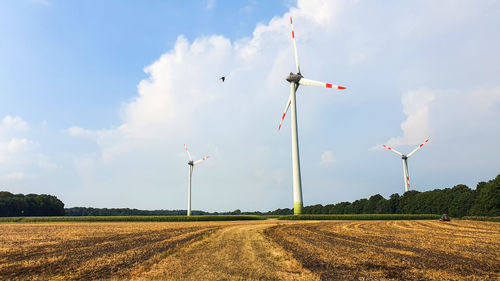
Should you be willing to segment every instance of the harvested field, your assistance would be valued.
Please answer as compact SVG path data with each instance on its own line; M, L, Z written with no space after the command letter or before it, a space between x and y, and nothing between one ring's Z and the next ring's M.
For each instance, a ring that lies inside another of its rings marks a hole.
M290 221L267 220L263 221L217 222L101 222L0 223L0 280L346 280L500 280L500 223L469 221L454 221L447 223L431 221Z
M137 267L146 267L154 263L165 253L202 236L211 233L219 227L209 223L194 225L190 223L38 223L36 224L1 224L0 239L0 280L13 279L23 280L30 279L38 279L91 280L104 279L112 277L119 278L129 276Z
M317 274L323 280L494 280L500 280L500 224L469 221L455 221L448 223L436 221L336 221L310 224L302 224L275 226L266 230L265 234L300 261L304 267Z

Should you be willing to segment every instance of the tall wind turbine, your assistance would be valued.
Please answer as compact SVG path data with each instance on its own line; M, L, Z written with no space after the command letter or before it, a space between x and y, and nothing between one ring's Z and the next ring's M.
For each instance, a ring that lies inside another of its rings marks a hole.
M386 148L391 151L401 156L403 165L403 171L405 188L405 192L407 192L408 191L410 187L408 170L407 161L407 159L411 156L425 144L430 140L428 139L426 140L411 152L407 155L403 154L391 147L386 145L382 145Z
M209 156L207 156L199 160L195 161L193 161L188 149L186 145L184 144L185 149L189 158L189 162L188 163L189 167L189 171L188 190L188 199L187 216L190 216L191 214L191 184L192 176L194 165L195 165L209 158Z
M291 122L292 144L293 181L294 207L294 214L298 215L302 214L303 206L300 167L298 137L296 105L296 92L299 86L299 85L312 86L339 89L345 89L345 87L335 85L316 81L304 78L300 71L295 37L292 18L290 17L292 39L293 43L297 74L290 73L286 79L290 84L290 95L281 119L278 130L281 128L283 121L290 106L291 106Z

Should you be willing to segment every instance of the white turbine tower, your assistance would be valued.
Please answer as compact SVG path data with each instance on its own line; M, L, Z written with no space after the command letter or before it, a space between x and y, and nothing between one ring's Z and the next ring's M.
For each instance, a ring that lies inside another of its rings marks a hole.
M299 85L314 86L338 89L345 89L345 87L335 85L316 81L304 78L300 71L295 37L292 18L290 17L292 39L293 43L297 74L290 73L286 79L290 84L290 95L281 119L278 130L281 128L283 121L290 106L291 106L291 122L292 144L293 181L294 209L294 214L297 215L302 214L303 206L300 167L298 137L296 105L296 92L299 86Z
M193 161L188 149L186 145L184 144L185 149L189 158L189 162L188 163L189 167L189 171L188 190L188 199L187 216L190 216L191 214L191 182L193 170L194 165L195 165L209 158L209 156L207 156L199 160L195 161Z
M401 156L403 165L403 172L404 178L405 192L407 192L408 191L410 187L408 170L407 161L407 159L411 156L425 144L430 140L428 139L426 140L411 152L407 155L403 154L391 147L386 145L383 145L384 147L393 152Z

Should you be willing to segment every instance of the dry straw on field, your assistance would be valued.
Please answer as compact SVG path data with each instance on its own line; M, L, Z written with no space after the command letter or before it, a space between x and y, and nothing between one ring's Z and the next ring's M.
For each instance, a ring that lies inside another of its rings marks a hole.
M436 221L297 221L263 220L257 221L223 222L94 222L0 223L0 280L77 280L305 280L500 280L500 224L491 222L465 221L440 222Z

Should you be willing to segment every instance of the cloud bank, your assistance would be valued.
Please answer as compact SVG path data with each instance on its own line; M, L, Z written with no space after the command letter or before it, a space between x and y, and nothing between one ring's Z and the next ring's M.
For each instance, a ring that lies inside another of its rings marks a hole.
M432 2L413 3L401 8L367 3L317 0L299 2L286 13L256 27L251 37L232 40L220 35L203 36L190 41L180 34L172 50L167 51L144 70L148 77L137 84L137 95L119 109L121 122L114 127L91 130L76 125L67 129L67 135L92 141L98 149L74 155L74 168L81 183L74 197L67 195L70 204L93 204L97 206L185 209L187 177L187 159L183 151L183 143L188 145L194 158L210 155L210 159L195 169L193 180L193 208L208 210L265 210L290 206L292 202L289 116L279 134L276 127L288 96L288 86L284 78L295 67L290 37L289 16L293 14L302 73L312 79L347 85L348 91L343 95L323 89L300 87L298 94L299 129L305 204L352 200L378 192L387 194L398 192L400 168L396 168L370 147L385 140L392 146L416 145L430 136L434 148L430 147L427 154L419 152L422 163L413 162L411 168L417 186L427 188L457 183L454 178L439 178L438 172L423 172L423 161L431 161L431 156L441 158L457 150L447 142L452 139L463 147L468 141L459 138L479 132L485 133L484 147L489 147L489 140L499 140L499 134L491 120L499 120L497 81L483 74L485 68L498 72L495 46L500 47L498 39L488 40L488 47L475 45L490 33L482 26L497 21L498 8L491 13L466 3ZM471 169L467 161L479 161L469 153L457 154L448 161L458 161L453 171ZM313 168L318 161L309 155L321 155L322 166L336 162L335 171L318 173ZM463 26L469 27L473 43L463 44ZM463 65L469 65L468 86L462 85ZM331 147L331 142L343 148L337 152L321 151L319 147ZM499 161L490 159L484 164L492 168ZM435 171L445 168L433 163ZM219 76L226 76L226 83L219 80ZM394 175L383 172L394 168ZM366 181L376 186L367 188ZM500 155L495 147L492 155ZM327 189L327 195L318 192ZM483 62L480 69L476 61Z

